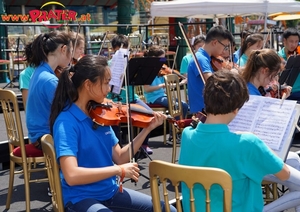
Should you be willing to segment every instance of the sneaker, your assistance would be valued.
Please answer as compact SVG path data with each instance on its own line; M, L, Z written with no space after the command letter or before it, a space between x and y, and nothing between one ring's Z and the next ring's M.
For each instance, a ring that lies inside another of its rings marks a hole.
M173 136L171 135L169 135L169 137L167 141L166 142L167 144L172 145L173 145ZM177 133L176 138L176 144L180 144L181 143L181 139L179 135Z
M47 193L49 197L52 197L52 194L50 190L50 187L47 188Z
M153 154L153 150L147 145L142 145L142 147L149 155L152 154Z

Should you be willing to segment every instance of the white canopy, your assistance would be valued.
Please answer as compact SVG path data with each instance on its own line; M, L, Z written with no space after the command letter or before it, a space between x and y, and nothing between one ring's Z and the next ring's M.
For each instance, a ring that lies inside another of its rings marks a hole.
M220 18L237 15L244 16L252 14L263 15L279 12L300 12L300 2L296 2L295 0L250 0L246 2L243 0L173 0L175 1L159 2L151 2L151 17L182 17L213 18L215 17Z

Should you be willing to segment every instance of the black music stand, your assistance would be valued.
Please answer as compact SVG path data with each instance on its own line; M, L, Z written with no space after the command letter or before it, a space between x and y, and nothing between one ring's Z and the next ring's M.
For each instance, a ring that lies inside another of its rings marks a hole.
M288 60L284 70L281 74L279 78L279 83L282 84L286 83L287 85L292 86L294 85L295 81L297 78L300 72L300 55L295 55L297 56L290 56Z
M150 85L158 74L161 69L161 68L166 61L166 58L150 57L146 57L142 58L133 58L129 60L128 65L126 71L126 75L127 83L124 82L123 85L128 84L126 85L130 85L133 87L132 91L134 97L134 86L137 85ZM152 159L144 148L140 147L139 150L140 154L138 154L138 156L142 153L144 157L148 157L152 162ZM149 177L146 176L140 173L140 175L149 180ZM131 132L127 132L133 135L133 130L131 125ZM129 97L129 89L127 89L128 95ZM139 158L139 157L135 156L135 159ZM129 109L130 107L130 102L129 104ZM132 138L132 136L129 137Z

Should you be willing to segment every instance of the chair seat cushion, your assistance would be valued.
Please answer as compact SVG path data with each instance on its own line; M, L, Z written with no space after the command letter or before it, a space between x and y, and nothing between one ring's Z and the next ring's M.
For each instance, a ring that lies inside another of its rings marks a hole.
M10 63L10 61L8 60L4 60L0 59L0 63Z
M43 155L43 151L38 149L32 144L25 144L25 150L27 157L42 157ZM18 147L13 150L13 155L19 157L21 157L21 151L20 147Z

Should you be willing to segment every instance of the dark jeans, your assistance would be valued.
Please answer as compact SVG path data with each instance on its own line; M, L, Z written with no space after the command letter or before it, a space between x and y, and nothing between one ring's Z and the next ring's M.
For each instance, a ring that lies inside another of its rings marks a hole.
M100 201L92 198L83 200L74 204L70 202L66 204L65 212L99 212L97 211L106 212L111 212L109 211L118 212L153 212L153 206L151 196L126 188L124 188L123 193L117 192L111 199L104 201ZM169 206L171 207L171 212L176 212L176 210L173 206ZM164 207L163 210L164 212Z

